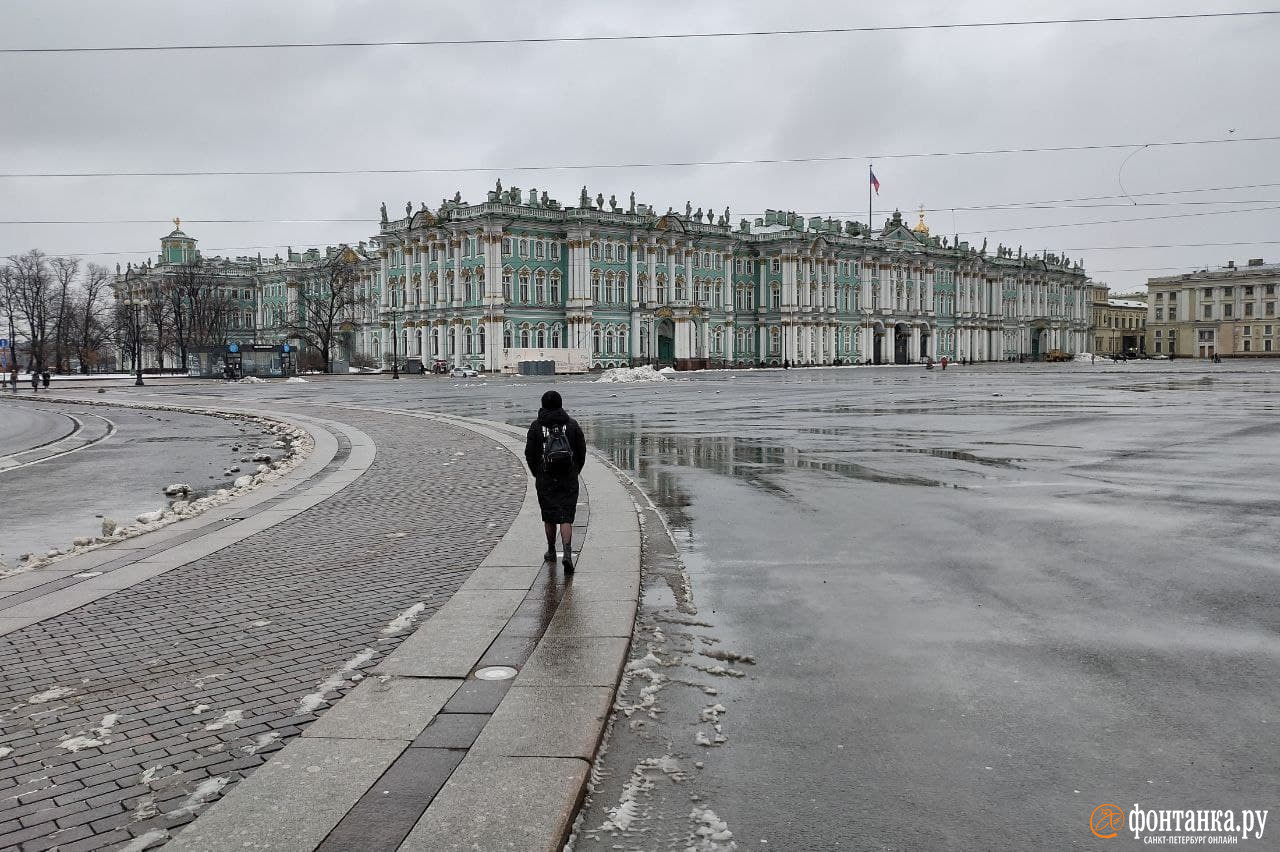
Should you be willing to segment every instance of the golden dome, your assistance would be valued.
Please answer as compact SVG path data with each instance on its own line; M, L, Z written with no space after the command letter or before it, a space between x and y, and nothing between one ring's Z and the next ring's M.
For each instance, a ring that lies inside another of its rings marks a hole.
M912 228L913 232L927 237L931 231L925 222L925 208L923 204L921 204L919 210L919 222Z

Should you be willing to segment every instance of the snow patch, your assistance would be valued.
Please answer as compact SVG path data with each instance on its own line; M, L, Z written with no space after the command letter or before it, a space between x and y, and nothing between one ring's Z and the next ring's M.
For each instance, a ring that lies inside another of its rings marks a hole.
M156 805L154 796L148 796L140 799L137 804L131 816L131 820L138 821L148 819L157 815L159 811Z
M67 687L53 687L28 698L28 704L37 704L57 700L72 694L74 689Z
M327 701L326 694L335 691L344 685L350 674L370 661L376 653L373 649L366 648L345 663L342 669L319 683L317 691L303 697L299 703L297 714L312 713Z
M111 730L120 718L120 714L116 713L104 715L99 726L93 730L96 735L105 739L109 737Z
M59 747L73 753L89 748L94 748L103 745L104 741L81 735L74 736L65 738L59 742Z
M667 381L666 370L658 371L649 365L632 368L615 368L604 371L595 381L595 383L631 383L660 382Z
M255 737L253 744L241 747L241 750L248 754L254 754L258 751L268 746L279 738L280 734L274 731L261 734Z
M154 829L136 837L127 844L119 848L116 852L143 852L148 849L154 848L168 841L170 836L168 831L164 829Z
M241 709L233 709L227 711L217 720L205 726L205 730L210 731L220 730L226 727L238 724L244 718L244 711Z
M14 751L11 747L0 747L0 760L6 757Z
M393 620L381 631L384 635L388 635L400 632L408 628L414 619L423 612L426 606L425 602L420 602L415 604L403 612Z
M737 849L738 845L733 839L733 835L726 822L722 820L709 808L700 808L695 806L688 817L694 825L687 852L725 852Z
M192 708L192 715L199 715L210 708L208 704L198 703Z
M228 776L218 776L203 780L187 798L181 807L172 812L175 815L194 812L207 803L208 799L218 794L229 782Z
M308 380L300 377L290 377L285 380L286 383L308 383Z

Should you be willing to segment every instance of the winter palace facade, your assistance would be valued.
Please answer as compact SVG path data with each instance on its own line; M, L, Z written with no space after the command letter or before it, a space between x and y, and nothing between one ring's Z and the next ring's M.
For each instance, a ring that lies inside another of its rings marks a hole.
M923 217L913 229L896 213L875 233L859 223L776 211L731 225L729 211L659 210L631 199L626 207L583 190L577 206L565 207L537 191L499 185L479 204L447 199L434 210L406 205L403 218L389 218L383 206L379 233L359 246L359 306L349 312L338 336L341 357L365 356L388 365L392 359L442 360L487 371L511 370L522 360L555 360L558 371L653 363L688 368L715 366L913 363L932 358L999 360L1039 357L1052 350L1086 352L1090 331L1089 284L1081 266L1055 254L1030 255L1001 246L994 251L930 234ZM206 268L240 276L246 301L243 334L257 342L276 342L284 316L297 312L331 250L271 259L201 260ZM177 230L163 241L159 264L145 268L149 278L194 250L194 241Z

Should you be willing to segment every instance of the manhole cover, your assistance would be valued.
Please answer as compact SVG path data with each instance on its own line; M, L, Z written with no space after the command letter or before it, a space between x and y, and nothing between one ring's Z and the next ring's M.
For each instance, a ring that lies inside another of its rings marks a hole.
M515 677L517 673L517 669L507 666L489 666L477 670L474 676L478 679L489 681L498 681L510 679Z

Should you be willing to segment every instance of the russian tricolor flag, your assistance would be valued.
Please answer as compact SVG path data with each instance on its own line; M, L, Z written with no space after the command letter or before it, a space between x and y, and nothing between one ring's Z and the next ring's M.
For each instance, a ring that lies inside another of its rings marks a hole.
M872 187L878 196L880 187L880 183L874 174L874 170L869 170L870 178L870 183Z

